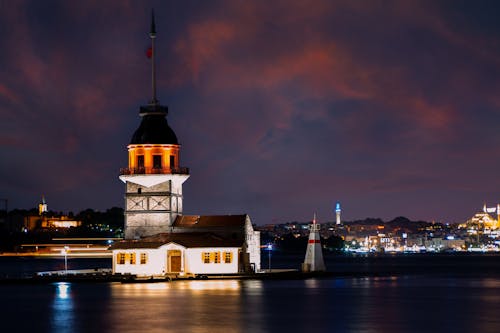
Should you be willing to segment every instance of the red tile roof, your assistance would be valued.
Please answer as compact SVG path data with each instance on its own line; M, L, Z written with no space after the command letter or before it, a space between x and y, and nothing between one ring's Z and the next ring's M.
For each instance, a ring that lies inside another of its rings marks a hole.
M183 246L187 248L214 247L241 247L243 243L242 239L226 239L211 233L163 233L152 236L143 238L139 240L126 240L115 243L109 248L110 250L121 249L133 249L146 248L153 249L172 242Z
M245 214L243 215L218 215L210 216L188 215L178 215L173 223L173 227L197 227L201 228L220 227L243 227L245 224L247 215Z

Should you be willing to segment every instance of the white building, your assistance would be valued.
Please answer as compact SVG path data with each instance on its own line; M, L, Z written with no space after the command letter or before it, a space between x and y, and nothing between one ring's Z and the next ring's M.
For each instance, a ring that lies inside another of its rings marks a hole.
M113 273L118 274L131 274L141 277L176 275L183 276L206 274L238 274L242 268L241 257L241 251L243 244L234 240L224 240L212 234L204 233L175 234L169 233L163 233L139 240L132 240L118 243L112 246L113 258Z
M260 270L260 235L259 231L254 231L248 215L230 215L226 216L179 216L174 223L175 232L162 233L152 236L119 242L110 247L113 254L113 273L118 274L131 274L139 276L164 276L168 275L189 276L213 274L237 274L255 272Z

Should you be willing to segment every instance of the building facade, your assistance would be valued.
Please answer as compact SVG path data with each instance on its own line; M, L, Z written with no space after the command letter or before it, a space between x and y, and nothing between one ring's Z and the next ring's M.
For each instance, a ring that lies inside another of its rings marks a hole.
M169 232L157 234L139 239L130 239L115 243L111 248L113 255L113 273L118 274L130 274L138 276L163 276L167 275L190 276L214 274L231 274L252 273L261 271L260 242L260 232L254 230L248 215L192 216L182 216L178 215Z

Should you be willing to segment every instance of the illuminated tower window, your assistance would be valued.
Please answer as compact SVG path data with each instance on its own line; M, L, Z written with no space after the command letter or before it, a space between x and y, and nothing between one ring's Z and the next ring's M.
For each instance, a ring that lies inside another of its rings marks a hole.
M175 157L174 155L170 155L170 168L175 168Z
M160 155L153 155L153 168L156 169L162 169L162 156Z

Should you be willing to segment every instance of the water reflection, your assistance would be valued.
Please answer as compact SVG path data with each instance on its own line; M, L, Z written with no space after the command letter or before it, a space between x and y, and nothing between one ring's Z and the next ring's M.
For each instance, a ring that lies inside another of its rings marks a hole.
M29 315L45 325L39 332L118 332L122 333L142 331L153 332L179 331L188 332L276 332L280 331L311 332L317 331L354 332L426 332L429 328L446 327L448 331L500 332L500 321L496 314L500 312L500 278L460 279L415 277L373 277L369 278L318 279L298 280L204 280L127 284L116 283L92 284L79 284L61 283L31 287L31 294L47 295L40 303L32 302L33 310ZM3 295L9 304L17 299L20 293L27 293L26 289L15 289L5 289ZM7 316L15 316L16 312L7 309Z
M391 276L387 277L368 277L348 279L351 281L350 286L356 288L380 288L393 287L397 287L399 283L399 278L395 276Z
M208 281L178 281L166 283L112 284L111 289L112 294L110 308L111 319L110 323L112 331L129 332L136 331L137 327L130 323L141 323L141 327L147 327L149 332L160 332L177 329L181 327L187 332L247 332L249 326L255 327L251 331L261 331L251 320L256 317L252 313L261 302L262 292L257 291L263 288L261 281L218 280ZM250 302L253 307L247 307Z
M113 293L119 293L119 295L136 296L153 296L157 295L162 296L167 295L167 292L176 293L176 290L184 290L192 292L192 293L212 291L216 291L224 293L229 292L233 292L240 295L242 287L241 281L235 280L213 280L211 281L181 281L169 282L147 283L140 283L120 284L116 283L112 285L112 289Z
M68 299L69 297L69 293L70 285L66 283L59 283L57 286L57 290L56 297L62 299Z
M472 280L471 279L470 284L475 287L486 288L500 288L500 279L492 278L484 278L476 280Z
M63 282L53 284L55 287L55 292L53 301L52 305L51 322L52 332L56 332L60 333L67 332L73 332L74 321L75 317L73 300L71 292L71 284Z
M307 288L318 288L320 285L320 281L317 279L308 279L304 281L306 289Z
M199 291L215 290L224 291L237 291L239 295L241 288L241 281L233 280L220 280L216 281L181 281L175 284L177 288L184 289L188 289L194 291L194 292Z

